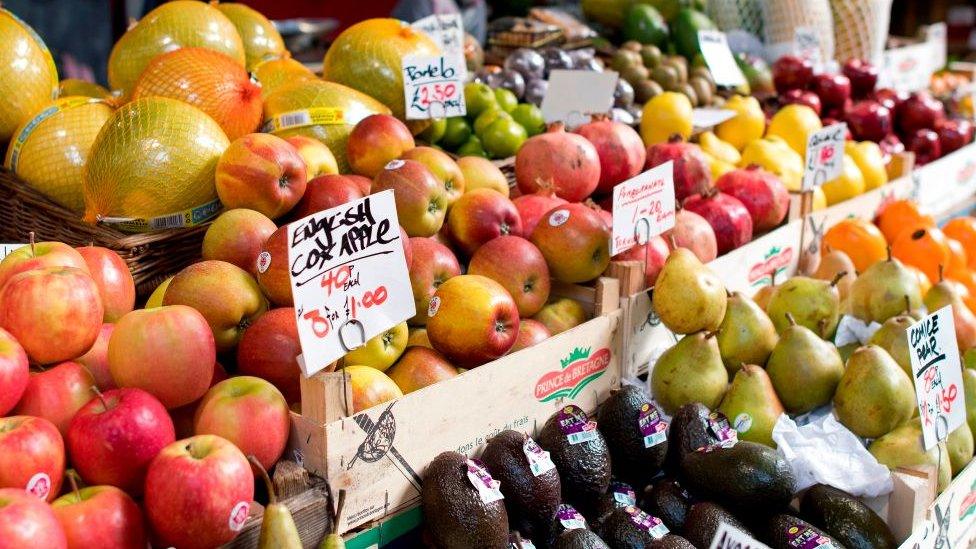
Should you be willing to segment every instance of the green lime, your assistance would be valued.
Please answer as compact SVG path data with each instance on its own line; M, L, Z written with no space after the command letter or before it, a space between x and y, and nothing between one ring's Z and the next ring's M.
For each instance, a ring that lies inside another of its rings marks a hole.
M472 129L464 117L447 118L444 134L439 141L439 144L448 149L453 149L463 144L472 134Z
M518 104L517 96L510 90L503 88L498 88L494 90L495 98L498 105L505 112L510 113Z
M430 125L418 136L431 144L435 144L444 136L447 125L447 119L442 118L440 119L433 119Z
M480 139L476 136L472 135L465 143L458 148L457 154L461 156L477 156L487 158L488 156L483 147Z
M526 130L518 123L509 117L500 117L487 127L481 136L480 135L485 151L493 158L505 158L514 155L528 137Z
M484 83L470 82L464 86L464 95L467 112L467 116L472 119L476 118L480 114L489 108L497 106L495 95L491 88Z
M476 119L473 125L475 135L480 136L490 124L500 117L511 118L511 115L504 111L498 108L494 108L482 112Z
M526 131L528 136L533 136L544 132L546 128L545 120L540 109L535 105L528 103L521 103L511 113L512 118L522 126Z

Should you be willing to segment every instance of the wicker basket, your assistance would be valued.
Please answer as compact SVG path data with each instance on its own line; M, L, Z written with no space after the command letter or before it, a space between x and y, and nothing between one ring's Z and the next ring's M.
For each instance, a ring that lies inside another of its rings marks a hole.
M208 224L184 229L171 229L147 234L129 234L81 221L76 214L56 204L6 170L0 168L0 241L7 243L25 242L32 231L38 241L60 241L76 247L91 244L114 250L125 260L133 276L140 301L149 295L159 283L200 258L202 240Z

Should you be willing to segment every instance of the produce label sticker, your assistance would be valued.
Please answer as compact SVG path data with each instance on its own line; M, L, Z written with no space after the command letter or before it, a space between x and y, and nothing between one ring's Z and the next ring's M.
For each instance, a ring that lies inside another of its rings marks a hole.
M568 405L561 409L557 414L557 419L558 425L562 431L566 436L569 443L573 445L597 439L598 435L596 428L597 426L595 421L589 421L585 412L577 406L573 405Z
M822 57L819 37L815 29L809 26L799 26L794 30L793 49L793 53L801 58L805 58L815 63L819 63Z
M406 118L412 120L423 120L437 118L464 116L466 112L463 89L466 69L462 56L446 55L411 55L402 57L402 66L406 112Z
M634 506L631 505L624 508L626 513L630 516L630 520L639 528L645 531L656 539L660 539L669 533L669 529L663 523L660 519L648 514Z
M798 549L841 549L830 542L830 540L807 527L791 526L787 532L788 546Z
M940 440L945 440L949 433L967 421L963 392L962 372L951 306L946 306L909 327L907 333L914 383L923 431L924 446L927 450L937 445Z
M717 442L697 449L696 451L708 452L720 447L729 448L735 445L738 441L738 433L726 416L720 412L711 412L708 417L708 421L707 429L712 436Z
M569 505L564 504L560 504L556 512L556 517L565 529L585 529L587 526L586 520L576 509Z
M644 403L640 409L638 419L638 427L643 439L645 448L650 448L666 441L668 423L663 420L657 408L648 403Z
M702 55L711 73L716 84L722 86L738 86L746 83L746 81L733 56L724 33L712 30L698 30L699 43Z
M674 161L668 161L615 186L613 190L612 217L611 255L616 255L663 233L675 226L675 210L676 206L673 171Z
M536 549L536 546L528 539L523 538L517 539L514 534L509 537L509 549Z
M0 261L15 250L25 246L25 244L8 244L0 243Z
M504 497L500 491L500 481L494 480L481 462L476 459L467 459L467 476L469 481L478 492L480 499L485 503L490 503L504 499Z
M551 458L549 453L541 448L531 437L527 437L523 447L523 451L530 465L530 469L534 476L539 476L556 468Z
M563 122L569 129L590 121L591 114L608 114L613 106L613 95L619 75L613 71L601 72L578 70L554 70L550 73L547 89L541 104L541 111L546 122Z
M633 506L637 505L637 497L635 492L632 487L626 484L614 481L610 483L609 490L613 497L614 501L625 506Z
M805 157L805 164L802 188L805 192L837 178L843 173L844 142L847 130L847 123L836 123L811 134L808 139Z
M463 22L460 14L434 14L421 19L411 24L413 28L422 31L438 44L444 54L458 56L463 59L464 39L464 31Z
M302 353L301 365L304 375L311 376L366 341L413 316L416 312L399 227L393 191L389 190L313 214L288 225L288 263Z
M721 522L711 543L708 549L769 549L768 546L757 541L747 534L725 522Z

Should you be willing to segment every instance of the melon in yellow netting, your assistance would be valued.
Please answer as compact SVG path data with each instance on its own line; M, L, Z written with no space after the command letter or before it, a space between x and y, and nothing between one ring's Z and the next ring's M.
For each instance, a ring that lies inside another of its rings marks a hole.
M96 222L106 218L146 219L181 212L213 202L217 198L214 180L216 164L229 142L219 125L202 111L178 100L160 97L147 97L126 104L113 114L95 139L85 173L85 221Z
M237 3L221 3L216 6L235 26L242 39L246 56L246 66L250 72L257 64L264 60L279 57L286 51L282 37L272 23L263 15L255 10L243 4Z
M80 214L84 209L84 194L83 189L84 167L96 137L113 112L113 108L106 102L98 99L77 96L58 99L46 106L16 131L9 145L4 166L14 172L23 180L59 204Z
M111 98L111 92L102 86L94 83L78 79L69 78L60 81L58 97L82 96L103 99L107 99Z
M293 59L286 53L283 57L262 62L252 69L252 73L261 85L262 98L266 98L272 93L283 86L304 80L317 80L316 75L308 68L301 63Z
M142 72L156 56L183 47L204 47L226 54L243 66L245 62L244 48L240 36L231 21L216 8L206 3L192 0L173 0L158 7L129 29L115 45L111 53L108 64L108 78L112 88L128 93Z
M158 96L181 100L203 110L221 126L228 138L232 140L257 130L262 121L262 104L260 87L252 81L244 68L234 60L223 54L206 48L183 48L156 57L143 72L132 89L131 98L135 100L143 97Z
M15 130L32 115L57 96L58 80L56 68L51 54L42 40L30 27L7 10L0 8L0 143L7 142Z

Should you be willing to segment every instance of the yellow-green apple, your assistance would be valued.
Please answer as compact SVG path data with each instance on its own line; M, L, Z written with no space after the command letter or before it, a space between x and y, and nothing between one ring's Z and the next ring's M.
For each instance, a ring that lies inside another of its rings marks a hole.
M364 196L365 196L370 194L373 181L372 179L367 177L355 174L342 174L347 178L353 182L357 185Z
M118 322L109 342L108 357L110 372L118 387L132 387L144 389L160 400L163 405L171 409L193 402L205 394L212 378L216 354L213 334L205 318L194 308L181 305L171 305L153 309L132 311Z
M528 238L530 238L543 215L557 206L567 203L564 199L557 197L551 189L542 189L535 193L518 196L512 200L518 210L523 224L523 234Z
M344 175L325 175L309 180L305 193L301 200L292 212L291 217L296 220L304 218L314 213L332 208L364 197L359 185Z
M165 545L188 549L217 547L233 539L243 527L248 515L253 497L254 484L251 467L246 458L232 443L216 435L201 435L177 441L165 447L150 464L146 480L144 507L153 531Z
M176 434L177 439L187 438L194 435L194 421L197 409L200 403L206 395L195 401L169 411L170 418L172 419ZM210 388L220 382L230 378L223 366L222 366L219 361L215 363L214 372L210 384Z
M411 327L409 330L409 335L407 344L407 348L418 346L424 347L432 349L427 333L426 328Z
M5 285L7 281L15 275L30 270L51 267L74 267L87 272L88 266L84 259L75 248L60 242L36 242L15 249L0 261L0 289ZM30 237L33 241L33 232Z
M162 305L166 290L174 277L171 276L164 279L152 292L147 300L144 308L149 309L161 307Z
M443 225L447 206L447 198L444 186L438 181L424 164L413 160L392 160L376 175L371 188L371 195L391 189L395 194L396 209L399 222L410 236L428 237L437 233Z
M23 347L31 361L40 364L50 364L73 359L85 353L94 343L101 327L104 311L97 286L87 272L73 267L50 267L22 272L9 279L0 292L0 327L8 331Z
M407 323L403 322L392 327L367 341L364 345L347 353L344 358L344 364L369 366L385 372L403 353L406 347L409 334Z
M163 404L149 392L136 388L120 388L100 393L79 410L69 427L65 439L72 464L81 477L90 485L105 484L115 486L135 495L141 494L148 465L161 449L175 440L174 425Z
M462 174L465 185L465 193L480 188L489 188L509 197L510 191L508 181L503 172L489 160L478 156L466 156L455 161Z
M28 416L8 416L0 419L0 488L15 488L21 491L25 490L40 500L53 501L59 493L65 468L65 449L63 440L55 425L44 418Z
M112 379L108 364L108 343L114 330L114 324L107 323L102 325L97 338L95 342L89 350L83 355L74 361L85 367L92 376L97 387L103 391L117 388L116 382Z
M347 159L353 172L359 175L372 178L376 176L388 162L398 157L415 146L413 135L404 123L392 116L383 114L375 114L362 119L349 134L346 150Z
M102 300L104 311L104 322L110 323L116 321L134 308L136 293L135 284L130 271L124 260L115 252L103 247L86 246L76 248L86 263L90 275L98 288Z
M598 213L585 205L577 203L570 203L557 206L544 215L531 235L531 240L540 250L545 258L553 277L561 282L576 283L589 281L598 277L607 267L610 261L609 250L610 231Z
M204 260L218 260L227 262L237 266L253 275L257 273L257 259L264 244L277 228L274 222L262 213L252 210L240 208L225 211L207 228L202 245L202 256Z
M28 385L29 379L29 362L25 351L12 335L0 328L0 417L4 416L13 409L20 399Z
M202 314L212 329L218 352L230 351L236 347L243 333L268 307L268 303L255 279L243 269L225 261L205 260L186 267L174 277L167 290L163 301L163 305L184 305L192 307Z
M695 254L702 263L708 263L718 256L716 235L714 230L705 218L691 210L679 209L675 216L675 227L661 235L669 245L673 241L677 247L687 248Z
M336 158L327 145L317 139L302 135L294 135L284 139L294 146L304 161L306 168L306 174L308 180L324 175L333 174L338 174L339 170Z
M302 352L298 334L295 312L290 306L270 310L259 318L245 333L237 350L237 359L238 373L265 379L279 389L288 403L301 402L300 381L301 371L296 358Z
M281 456L288 440L290 424L288 404L281 392L266 380L252 376L236 376L220 382L213 386L202 399L195 414L194 431L196 435L218 435L232 442L246 455L254 455L265 469L272 468Z
M142 511L133 499L118 487L105 485L81 488L68 493L52 502L51 507L66 536L69 548L78 548L93 547L127 549L146 549L148 542Z
M429 338L434 348L444 354L446 358L459 367L472 368L493 360L507 353L514 344L518 334L519 318L518 309L512 297L503 286L487 277L469 274L453 277L440 286L431 300L427 310L428 316L427 329Z
M549 270L544 257L535 245L520 236L500 236L486 243L476 251L468 267L468 273L486 276L499 283L510 293L516 304L521 317L529 317L537 313L545 304L549 298L550 288Z
M270 134L248 134L233 141L223 153L216 166L215 183L218 196L226 208L246 208L255 210L273 219L282 216L293 208L301 198L305 190L307 179L305 162L294 146L283 139Z
M265 242L258 257L256 267L258 283L261 289L272 304L281 307L293 305L293 298L289 273L287 242L287 225L279 228Z
M401 159L418 161L424 164L445 189L448 210L453 204L466 190L466 181L464 175L457 163L443 151L427 146L419 146L404 152L400 157Z
M384 372L367 366L357 365L345 366L342 371L349 374L352 394L354 412L358 412L403 396L403 392Z
M412 326L425 326L427 322L427 309L431 298L439 287L447 280L461 274L460 265L455 255L447 246L430 238L414 237L410 239L413 259L409 272L410 281L416 309L416 315L407 322Z
M522 223L517 209L507 197L488 189L477 189L461 196L450 210L447 221L451 238L464 253L470 256L481 246L495 238L506 235L522 236Z
M434 349L422 346L409 347L398 362L388 371L388 375L401 390L405 394L415 391L443 380L457 376L459 372L443 355Z
M547 339L552 335L547 327L539 321L528 318L524 318L520 320L518 338L509 353L513 353L517 351L537 344Z
M16 415L42 417L52 422L64 437L72 419L79 409L87 403L94 395L90 389L95 383L93 376L85 367L75 362L64 362L46 370L31 373L28 385L19 402L12 412Z
M68 549L67 541L63 530L50 506L25 493L22 489L0 488L0 547L12 549L30 548L39 549Z
M412 266L413 260L413 251L410 238L403 227L399 225L400 236L402 245L404 250L405 262L409 270Z
M557 298L544 306L532 319L544 324L552 335L556 335L579 325L587 320L587 312L578 301L568 298Z
M619 253L612 259L616 261L638 261L644 268L645 276L645 280L648 287L653 287L662 269L665 262L670 254L670 248L666 240L660 236L655 236L650 239L644 244L638 244L623 252Z

